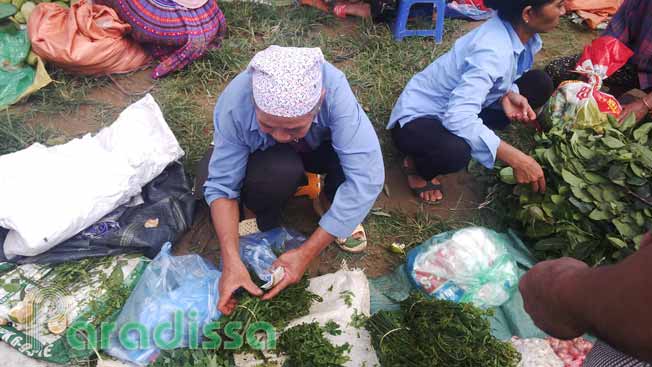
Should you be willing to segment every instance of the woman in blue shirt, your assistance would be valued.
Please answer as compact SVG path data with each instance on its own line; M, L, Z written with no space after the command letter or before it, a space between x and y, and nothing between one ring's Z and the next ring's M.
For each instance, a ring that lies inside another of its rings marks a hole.
M538 34L551 31L559 24L560 17L565 14L564 0L486 0L486 5L496 10L498 14L479 27L457 40L453 48L411 79L393 109L388 127L398 148L406 157L402 163L411 189L426 203L436 203L443 198L441 184L436 177L464 169L472 157L490 169L497 158L513 168L516 181L522 184L531 184L534 191L541 192L545 191L545 180L542 168L534 159L500 139L493 130L505 128L511 121L530 123L536 119L535 110L541 107L552 94L553 88L551 78L542 71L531 70L535 54L541 50L542 42Z

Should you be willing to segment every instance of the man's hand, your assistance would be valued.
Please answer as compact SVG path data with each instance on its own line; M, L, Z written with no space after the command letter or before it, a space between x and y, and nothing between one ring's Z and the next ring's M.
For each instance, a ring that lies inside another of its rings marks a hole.
M524 123L528 123L536 119L536 114L529 104L527 98L519 94L510 91L502 97L501 103L504 112L511 121L518 121Z
M234 292L241 288L243 288L251 294L255 296L261 296L264 292L254 284L244 264L238 259L231 264L224 264L222 275L219 282L219 298L218 308L221 313L225 315L230 315L237 305L237 301L233 296Z
M283 267L285 272L281 281L267 293L263 296L262 300L268 300L274 297L287 287L300 281L308 266L314 257L314 256L309 253L305 244L303 246L289 251L281 255L273 265L274 268Z
M650 111L649 109L641 99L638 99L633 102L623 106L623 109L619 119L619 123L623 123L625 119L629 117L630 114L634 114L637 122L640 122Z
M543 331L554 337L562 339L571 339L583 335L589 327L581 320L581 314L581 310L573 310L569 305L574 294L573 283L581 274L589 269L588 265L580 261L570 258L563 258L556 260L541 262L535 266L522 277L519 286L524 302L524 307L526 311L532 318L535 324Z

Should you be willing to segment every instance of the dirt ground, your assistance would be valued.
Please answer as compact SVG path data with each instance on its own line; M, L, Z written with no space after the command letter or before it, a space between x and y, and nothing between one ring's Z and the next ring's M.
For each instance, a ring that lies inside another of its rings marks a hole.
M483 188L467 171L442 177L445 199L438 205L432 206L419 203L407 185L406 178L398 166L390 164L386 172L386 188L377 201L375 207L387 211L399 211L411 215L424 211L445 219L450 218L463 219L471 215L483 202ZM311 266L309 270L310 275L318 275L338 270L344 261L351 268L363 268L370 277L380 276L389 272L398 264L403 261L401 257L386 250L386 244L370 243L368 249L365 253L358 255L344 253L335 246L330 246ZM135 100L139 95L155 86L157 82L149 77L149 69L132 74L115 77L112 82L92 90L86 97L90 101L94 101L111 107L109 113L115 115ZM58 138L63 140L99 130L107 119L98 118L98 110L92 104L80 106L73 114L47 115L43 113L36 114L33 120L27 123L38 124L53 128L64 135ZM179 242L176 247L176 252L180 254L194 252L201 254L211 261L216 262L218 258L218 242L211 223L207 206L203 203L198 207L195 222L192 228ZM318 218L312 208L310 200L303 198L295 198L287 205L288 222L294 228L304 233L310 233L318 223ZM345 21L328 32L343 34L351 31ZM587 43L596 35L589 32L576 34L580 42ZM554 58L561 51L544 48L542 55L544 59ZM200 102L212 111L214 101L212 97ZM547 42L554 44L557 37L565 37L563 33L555 36L547 35ZM470 22L463 27L469 30L478 26L482 22Z

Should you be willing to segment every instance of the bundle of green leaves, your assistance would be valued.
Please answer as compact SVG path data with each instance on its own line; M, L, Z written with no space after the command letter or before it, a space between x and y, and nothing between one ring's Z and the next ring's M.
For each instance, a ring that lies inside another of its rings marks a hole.
M267 322L273 325L277 330L281 330L292 320L307 315L313 302L322 301L320 297L311 292L307 288L309 284L306 276L300 282L287 288L277 296L270 300L264 301L245 292L238 300L238 305L231 315L223 315L219 320L222 327L230 322L242 322L242 327L235 331L246 341L246 331L251 324L257 322ZM180 349L163 351L153 366L203 366L228 367L233 366L233 351L222 349L216 350L190 349ZM254 350L246 342L242 348L236 352L253 352L262 360L267 360L261 351ZM277 343L277 351L280 347Z
M313 302L321 302L322 298L307 289L309 282L306 276L298 283L290 286L278 295L270 300L264 301L257 297L252 296L246 292L238 301L238 305L232 314L228 316L223 316L220 320L222 324L226 324L232 321L238 321L242 322L244 331L253 322L266 322L272 324L275 328L280 329L284 328L290 321L307 315Z
M279 339L278 350L279 355L281 352L288 357L283 367L338 367L349 361L348 352L352 349L348 343L338 346L334 346L323 334L327 332L332 335L342 334L337 323L329 322L326 327L322 327L316 322L305 324L300 324L284 331Z
M534 250L539 258L555 258L570 256L593 264L616 262L637 250L643 235L649 229L652 216L652 187L649 180L652 175L652 141L649 137L652 127L652 123L637 125L633 117L627 119L621 124L610 116L607 122L593 127L581 127L558 123L547 132L536 136L536 147L531 154L544 168L547 185L545 194L534 193L526 186L516 186L513 192L517 199L516 218L524 227L526 236L536 240ZM512 171L510 167L500 170L501 181L510 184L515 184Z
M426 298L422 293L414 293L402 303L400 311L381 311L373 315L367 322L366 326L370 333L375 348L382 366L400 367L404 366L417 367L508 367L517 366L521 355L508 343L502 342L491 335L489 322L486 317L491 315L491 311L484 311L470 304L463 304Z
M152 367L230 367L234 366L228 357L221 352L201 349L177 349L173 350L163 350L156 360L152 365Z

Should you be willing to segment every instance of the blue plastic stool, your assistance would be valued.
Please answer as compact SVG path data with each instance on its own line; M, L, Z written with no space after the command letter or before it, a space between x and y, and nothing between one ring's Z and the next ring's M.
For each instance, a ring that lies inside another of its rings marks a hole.
M399 0L399 7L393 29L394 38L399 41L408 36L433 36L437 43L441 43L443 38L444 28L444 19L446 7L446 0ZM436 25L435 29L429 29L411 30L407 28L408 17L410 16L410 10L414 4L433 4L433 8L436 7L437 13Z

